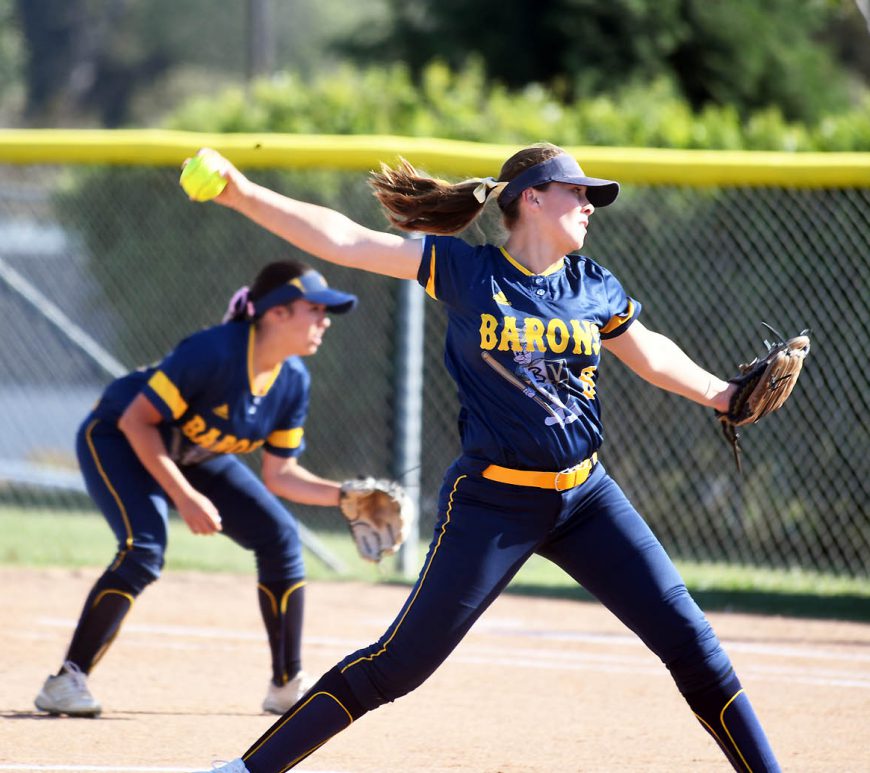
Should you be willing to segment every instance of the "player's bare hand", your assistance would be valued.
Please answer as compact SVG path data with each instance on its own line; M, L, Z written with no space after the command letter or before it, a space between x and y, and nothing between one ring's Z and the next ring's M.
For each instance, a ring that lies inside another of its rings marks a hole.
M197 150L196 157L202 164L203 170L209 170L215 175L219 175L225 182L220 192L215 195L206 197L210 200L228 207L233 207L235 202L244 197L246 191L251 185L250 181L225 157L213 148L204 147ZM182 163L182 170L193 160L189 158Z
M209 498L195 491L176 503L177 508L180 516L185 522L192 533L200 535L212 534L222 530L221 518L217 509Z

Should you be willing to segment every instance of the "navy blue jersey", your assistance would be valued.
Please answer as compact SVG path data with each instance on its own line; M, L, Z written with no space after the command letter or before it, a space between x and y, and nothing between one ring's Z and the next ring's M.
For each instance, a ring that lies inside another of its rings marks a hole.
M489 245L474 247L454 237L427 236L417 279L431 297L446 304L448 315L445 352L446 367L456 382L461 406L459 422L463 453L472 458L513 468L540 470L561 470L589 457L602 443L601 409L597 386L601 340L622 334L640 313L641 305L628 296L617 279L608 271L587 257L570 255L543 274L533 274L514 260L504 249Z
M297 456L304 450L303 427L309 404L310 376L300 357L291 357L276 367L271 380L259 394L253 392L253 368L254 324L230 323L203 330L186 338L158 365L136 371L118 379L108 386L94 412L96 417L115 422L137 394L143 393L163 416L161 431L171 457L180 464L198 463L217 454L249 453L263 446L272 454L283 457Z

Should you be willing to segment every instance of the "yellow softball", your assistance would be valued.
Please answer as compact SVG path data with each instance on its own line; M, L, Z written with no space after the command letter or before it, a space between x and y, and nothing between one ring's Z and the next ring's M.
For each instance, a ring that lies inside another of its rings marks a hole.
M189 160L182 169L179 182L181 186L191 200L202 202L210 200L220 194L228 183L215 165L212 159L205 155L196 155Z

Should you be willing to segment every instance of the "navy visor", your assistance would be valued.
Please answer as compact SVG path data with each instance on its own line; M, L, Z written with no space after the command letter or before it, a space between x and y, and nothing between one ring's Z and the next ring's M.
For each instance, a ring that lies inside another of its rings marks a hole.
M542 185L551 182L556 182L587 186L587 199L594 207L604 207L614 202L619 192L619 184L614 181L597 178L587 177L575 159L567 154L560 154L525 170L512 180L508 184L498 197L499 204L503 209L520 196L525 189Z
M298 299L302 299L314 304L322 304L332 313L340 314L348 312L356 306L358 300L355 295L339 291L329 287L324 277L316 271L310 270L269 292L253 303L256 316L262 315L265 311L274 306L289 303Z

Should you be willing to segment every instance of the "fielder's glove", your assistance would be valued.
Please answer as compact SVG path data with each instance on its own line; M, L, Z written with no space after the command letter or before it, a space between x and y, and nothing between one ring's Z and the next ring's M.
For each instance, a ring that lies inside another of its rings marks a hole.
M762 323L778 338L778 342L771 343L765 340L768 352L749 363L739 365L740 374L728 381L738 386L731 398L727 412L716 411L716 417L721 422L723 433L732 447L739 472L741 466L737 427L756 422L766 415L779 409L791 394L810 348L809 330L804 330L798 335L787 340L767 324Z
M394 554L407 537L414 518L414 504L401 485L393 481L368 477L343 481L340 494L340 509L346 518L358 551L362 559L377 562L383 557Z

